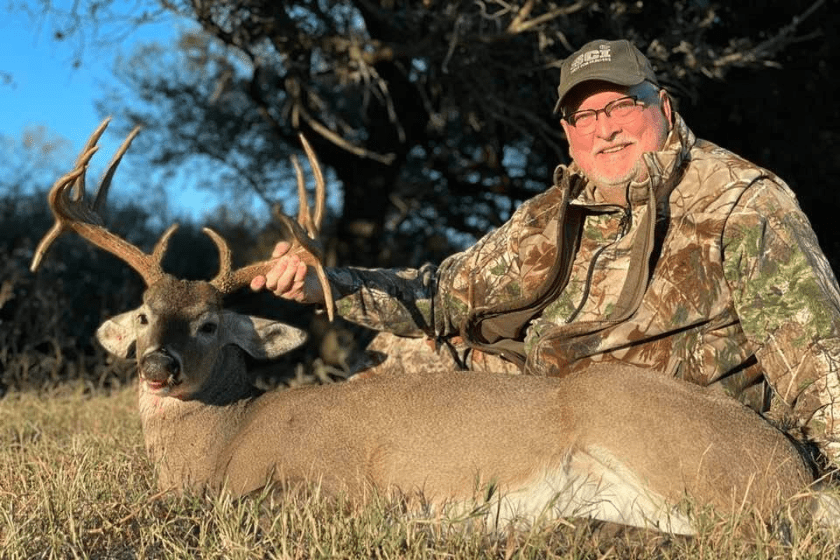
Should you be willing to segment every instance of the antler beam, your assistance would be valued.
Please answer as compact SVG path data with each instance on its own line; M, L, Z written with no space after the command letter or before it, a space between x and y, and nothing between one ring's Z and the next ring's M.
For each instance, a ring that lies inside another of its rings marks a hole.
M53 242L66 231L73 231L96 246L122 259L141 275L148 287L163 275L160 263L170 237L177 227L177 223L170 227L159 240L151 254L146 254L135 246L104 228L102 219L98 212L105 202L113 177L122 158L139 131L139 127L134 128L117 151L105 171L92 203L87 202L85 188L86 172L91 159L98 149L97 142L110 122L110 117L104 120L92 134L77 158L74 169L57 180L48 195L49 206L55 218L55 223L40 241L33 257L30 269L36 271Z

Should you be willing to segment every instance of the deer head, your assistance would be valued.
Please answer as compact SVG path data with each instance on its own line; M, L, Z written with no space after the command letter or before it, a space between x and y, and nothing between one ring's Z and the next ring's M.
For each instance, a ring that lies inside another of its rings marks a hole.
M139 375L148 392L184 399L200 398L206 400L233 399L241 397L239 390L250 387L243 379L245 368L241 358L241 351L261 360L276 357L293 349L303 343L306 337L303 331L276 321L244 315L223 309L222 294L209 282L180 280L170 275L165 275L146 290L140 307L107 320L97 331L97 338L108 351L118 356L127 357L135 351Z
M278 322L243 315L223 309L223 297L247 285L256 274L264 274L272 265L272 261L262 261L234 270L231 266L231 252L225 240L208 227L203 230L214 242L220 254L220 270L211 281L190 281L178 279L163 271L161 264L167 245L178 224L169 227L149 254L106 229L98 211L104 204L117 166L138 132L136 127L122 144L107 168L92 203L85 199L85 173L91 158L97 149L96 143L109 123L107 118L93 133L78 158L73 170L59 179L49 193L49 205L57 221L37 246L31 269L36 270L53 241L66 231L73 231L92 244L120 258L141 275L147 287L140 307L107 320L96 333L106 350L125 358L135 351L139 374L148 391L184 398L212 390L214 386L224 383L230 386L238 382L237 375L244 375L242 351L258 358L271 358L288 351L302 343L306 337L302 331ZM301 203L299 224L286 217L283 222L293 238L292 251L318 270L329 298L329 287L320 262L320 250L315 239L323 212L324 186L318 165L308 144L302 139L316 177L316 214L314 220L309 214L300 168L295 159ZM331 314L333 304L330 297L327 307Z

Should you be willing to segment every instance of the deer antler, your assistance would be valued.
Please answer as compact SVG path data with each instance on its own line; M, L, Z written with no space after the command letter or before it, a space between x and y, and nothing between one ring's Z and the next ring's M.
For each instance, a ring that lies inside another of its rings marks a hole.
M110 117L104 120L92 134L76 160L74 169L57 180L48 195L49 206L55 218L55 223L40 241L34 255L30 269L35 272L52 243L64 232L71 230L96 246L122 259L141 275L148 287L162 276L161 260L169 240L178 225L174 223L163 235L157 243L151 254L146 254L135 246L104 228L98 210L104 205L116 168L133 140L139 132L139 127L134 128L117 151L105 171L92 204L85 200L85 175L90 160L98 148L96 144L110 122Z
M31 269L35 273L52 243L64 232L71 230L96 246L120 258L140 274L148 287L164 275L161 262L170 238L179 225L174 224L167 229L155 246L152 253L148 254L106 229L98 212L105 202L116 168L133 140L139 132L139 126L132 131L117 151L106 169L92 204L85 200L85 181L88 164L98 148L96 144L110 122L108 117L93 132L77 159L74 169L56 181L47 197L56 222L40 241L32 260ZM330 320L334 319L334 302L331 289L322 264L323 252L317 240L325 207L325 183L316 156L305 138L300 136L316 180L315 209L313 217L310 213L303 175L297 160L293 159L297 177L300 207L297 223L283 213L279 217L292 238L291 252L298 255L306 264L314 267L321 283ZM230 250L225 240L213 230L203 228L217 245L220 256L220 271L210 283L225 295L249 284L253 276L266 274L274 264L273 260L263 261L232 271Z
M305 137L300 133L300 139L315 177L315 201L314 216L310 212L303 173L296 157L291 158L296 173L299 201L299 209L297 222L281 212L276 215L287 231L291 246L288 254L295 254L307 265L314 267L323 291L327 313L330 320L334 319L334 301L331 288L323 266L323 250L320 243L317 239L323 218L325 207L325 181L315 154ZM223 238L211 229L204 228L205 232L213 239L218 248L220 256L220 271L211 283L224 294L229 293L249 284L255 276L264 275L272 268L277 260L267 260L251 264L233 271L231 269L231 251Z

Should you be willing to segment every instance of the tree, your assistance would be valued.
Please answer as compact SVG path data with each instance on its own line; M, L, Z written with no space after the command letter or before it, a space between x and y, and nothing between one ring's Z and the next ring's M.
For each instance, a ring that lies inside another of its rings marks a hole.
M546 188L555 165L568 159L560 128L551 116L561 60L586 41L598 36L631 38L645 51L681 105L721 141L749 144L749 129L733 129L731 122L712 127L704 107L746 115L750 110L731 111L740 104L762 105L738 98L738 90L721 86L735 74L743 83L792 57L825 49L824 62L838 46L832 31L832 2L768 0L743 6L721 5L705 0L683 0L668 3L628 1L378 0L301 0L281 3L268 0L183 0L159 4L198 25L171 47L147 45L115 68L125 91L102 101L109 112L127 113L147 126L140 148L153 164L174 170L203 155L202 181L217 189L248 187L269 204L282 198L292 173L285 156L298 151L297 133L304 132L343 193L343 206L333 226L336 253L340 262L366 265L400 265L444 257L454 246L476 237L504 221L520 201ZM752 117L766 121L768 116L757 111ZM718 94L710 103L706 91Z

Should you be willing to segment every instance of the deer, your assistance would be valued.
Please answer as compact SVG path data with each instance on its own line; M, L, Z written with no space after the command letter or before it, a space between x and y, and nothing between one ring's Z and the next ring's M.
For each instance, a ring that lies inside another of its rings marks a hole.
M245 354L259 359L276 357L304 343L307 333L278 321L239 314L224 308L223 297L244 286L273 263L267 259L232 271L231 252L222 236L205 227L220 255L219 273L211 280L181 280L163 271L160 263L176 224L167 229L149 254L107 230L99 213L118 164L138 130L129 135L108 166L92 203L85 199L85 173L108 118L93 133L69 173L58 179L47 197L56 222L37 247L31 266L35 271L52 242L65 231L73 231L88 242L124 260L147 284L140 307L105 320L95 334L107 351L123 359L135 355L138 373L139 409L147 451L156 468L159 489L180 492L221 492L244 497L274 484L311 483L330 496L346 496L360 505L376 493L415 497L436 511L471 510L482 504L487 527L537 523L579 517L686 535L696 532L696 518L680 504L687 498L694 504L733 514L751 507L765 520L799 496L815 479L807 463L786 435L732 398L636 366L606 364L560 378L455 371L399 372L330 384L256 391L247 378ZM294 250L310 265L322 268L317 239L323 210L324 176L316 173L316 213L310 216L301 169L295 162L301 206L297 221L286 219ZM312 170L319 168L313 150L301 136ZM325 294L332 293L321 268ZM335 304L330 294L326 307L331 311Z

